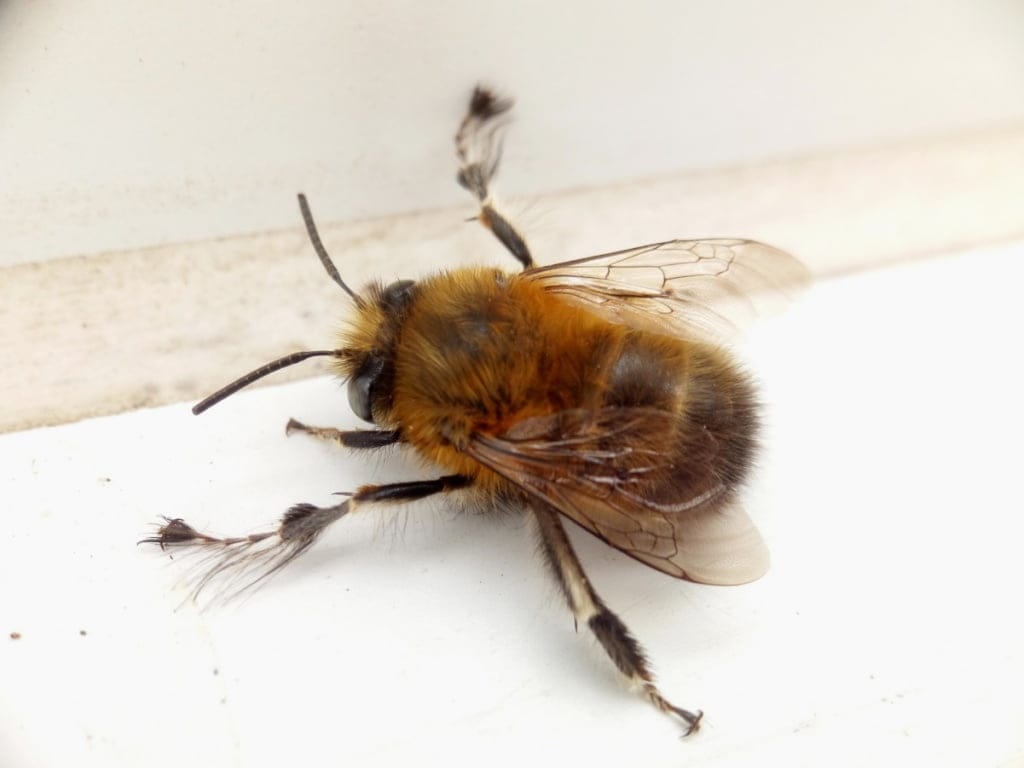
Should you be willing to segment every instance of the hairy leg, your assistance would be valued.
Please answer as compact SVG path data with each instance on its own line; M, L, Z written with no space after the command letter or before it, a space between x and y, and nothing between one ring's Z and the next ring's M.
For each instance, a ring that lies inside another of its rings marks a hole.
M200 532L180 518L166 519L154 535L139 542L156 544L163 549L188 549L207 552L211 556L194 582L193 598L214 581L224 580L228 597L243 592L290 563L308 549L331 524L361 507L378 504L408 502L436 494L466 487L471 480L463 475L449 475L429 480L363 486L341 503L328 507L319 507L309 504L297 504L287 511L275 529L237 537L219 537Z
M301 432L317 438L337 443L345 447L357 449L372 449L386 446L401 442L401 436L398 430L342 430L331 428L309 426L294 419L290 419L285 428L286 436L296 432Z
M480 206L479 219L526 269L535 264L523 238L509 220L496 209L492 194L491 183L496 175L500 160L502 147L500 132L506 122L501 117L511 109L511 100L500 99L487 89L479 86L473 92L468 110L456 134L455 140L457 156L459 160L458 182L478 199Z
M679 718L686 723L688 735L697 729L702 716L700 710L695 713L671 704L656 687L650 667L642 648L620 619L604 603L592 587L568 538L556 510L536 502L532 508L539 529L541 549L549 566L561 588L578 625L582 623L590 628L606 652L621 672L641 689L650 702L662 712Z

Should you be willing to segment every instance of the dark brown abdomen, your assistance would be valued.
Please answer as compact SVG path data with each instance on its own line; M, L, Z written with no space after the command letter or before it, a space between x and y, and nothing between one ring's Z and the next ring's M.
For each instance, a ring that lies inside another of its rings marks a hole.
M743 482L751 465L756 448L758 425L756 396L751 382L722 349L639 331L629 331L610 369L606 386L605 405L624 407L649 407L677 414L677 434L672 452L675 456L672 487L664 491L669 494L698 495L721 483L730 489Z

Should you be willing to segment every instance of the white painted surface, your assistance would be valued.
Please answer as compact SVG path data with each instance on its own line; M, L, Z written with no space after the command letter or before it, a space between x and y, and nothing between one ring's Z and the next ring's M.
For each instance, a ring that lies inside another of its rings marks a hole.
M466 199L452 181L451 136L470 86L484 78L519 98L501 188L509 195L536 194L842 146L911 138L1024 120L1024 7L1016 0L833 4L801 0L763 4L753 0L613 3L345 2L290 3L193 0L160 4L115 0L40 0L0 3L0 265L277 229L295 225L294 192L305 189L325 219L339 221L460 203Z
M1024 430L1018 345L1023 244L866 273L820 284L786 316L762 327L743 349L770 402L768 449L747 503L773 549L773 570L753 586L719 589L674 581L615 553L584 534L575 537L595 585L648 647L667 695L708 712L702 733L682 742L674 725L619 687L611 666L584 632L577 636L520 523L450 516L418 508L394 517L347 518L297 564L245 601L199 613L173 586L188 564L133 545L158 515L182 516L225 533L260 528L296 500L329 503L331 493L368 480L426 476L400 457L369 459L282 434L289 415L324 424L355 424L334 381L316 380L244 393L195 420L182 405L0 437L0 493L5 510L0 549L0 764L15 766L303 765L542 764L565 749L589 765L1006 766L1024 760L1024 636L1019 607L1021 519L1018 439Z

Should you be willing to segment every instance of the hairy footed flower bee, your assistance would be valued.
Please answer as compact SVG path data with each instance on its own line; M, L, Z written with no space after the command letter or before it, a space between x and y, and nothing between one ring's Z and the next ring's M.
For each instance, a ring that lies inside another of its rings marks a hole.
M767 548L739 500L757 448L758 407L754 386L722 344L738 324L768 303L792 294L807 280L806 270L790 255L761 243L740 239L673 240L547 266L537 266L523 236L497 208L491 195L509 102L478 86L455 136L459 182L479 201L479 219L523 266L520 272L468 267L354 291L343 280L321 242L304 196L298 198L308 234L326 271L353 301L353 317L336 348L297 352L260 367L195 405L197 414L263 376L314 356L330 356L347 386L351 410L375 428L346 431L289 421L286 428L365 451L403 444L444 473L429 479L360 487L335 506L296 505L286 512L276 530L225 539L201 533L181 519L167 519L147 543L205 549L213 558L196 581L196 593L218 577L257 581L295 560L330 525L356 510L457 493L471 504L525 512L534 521L542 552L578 624L589 628L616 666L656 708L682 721L687 734L697 728L703 713L673 705L659 690L640 644L593 588L565 531L564 516L624 553L671 576L709 584L742 584L759 578L768 568Z

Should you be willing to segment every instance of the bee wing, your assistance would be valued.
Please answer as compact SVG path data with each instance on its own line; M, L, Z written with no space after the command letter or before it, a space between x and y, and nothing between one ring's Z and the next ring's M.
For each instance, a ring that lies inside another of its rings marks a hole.
M790 254L755 240L723 239L674 240L527 270L523 276L539 283L547 290L612 321L701 341L723 342L754 319L787 303L810 280L806 268Z
M728 487L720 483L696 489L680 488L667 444L675 433L674 415L652 408L608 408L597 411L573 410L522 420L502 435L477 434L466 449L474 459L537 498L544 501L615 548L669 575L709 584L740 584L755 580L767 571L769 559L763 539ZM706 461L713 447L710 441L705 449L695 446L694 455L687 454L687 463Z

